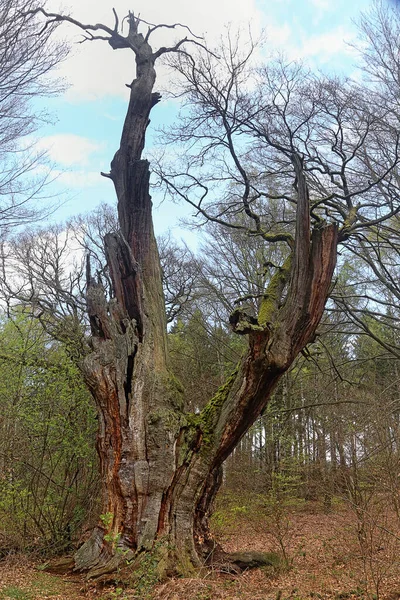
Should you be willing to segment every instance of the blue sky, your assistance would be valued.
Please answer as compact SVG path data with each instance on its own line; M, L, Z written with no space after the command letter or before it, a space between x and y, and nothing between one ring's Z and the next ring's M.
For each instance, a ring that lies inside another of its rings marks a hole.
M117 148L127 102L127 83L134 78L133 55L128 51L113 51L105 42L88 42L84 44L73 44L71 55L60 68L59 73L69 83L66 92L61 96L43 101L43 105L50 111L54 123L47 125L39 132L41 148L47 148L58 178L51 188L52 194L61 194L65 204L52 216L52 221L62 221L73 215L91 210L100 202L115 202L112 182L100 176L100 171L108 171L110 162ZM187 0L136 0L132 4L119 0L110 3L104 0L69 0L68 4L60 5L59 0L49 0L47 9L65 12L86 23L102 22L113 26L112 6L123 17L130 8L150 22L180 22L189 25L194 32L205 35L209 40L217 40L225 24L246 28L249 22L255 34L265 27L271 49L285 52L290 59L301 59L315 68L352 74L357 56L348 44L356 41L357 31L354 22L362 11L368 10L371 2L366 0L204 0L195 4ZM179 237L186 236L179 227L179 217L188 214L188 208L161 201L154 196L154 218L158 234L170 229ZM153 128L172 121L176 113L176 106L171 102L161 102L153 111L148 138L149 146L154 142ZM79 39L79 32L67 26L59 29L60 35L66 39ZM165 78L161 72L161 85L167 85ZM162 44L169 42L165 37L158 41Z

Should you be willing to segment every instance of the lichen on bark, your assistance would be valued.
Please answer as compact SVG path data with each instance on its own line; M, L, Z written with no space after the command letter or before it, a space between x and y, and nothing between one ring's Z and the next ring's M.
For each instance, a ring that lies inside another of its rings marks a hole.
M227 400L231 391L232 387L237 379L237 375L239 370L239 366L238 364L232 373L200 412L188 414L185 417L189 429L201 432L202 438L202 443L204 448L210 447L213 441L213 435L217 421L220 415L220 412L224 404Z
M264 295L261 301L258 316L258 321L260 325L264 327L273 322L273 318L282 300L282 293L289 279L292 262L292 255L290 254L282 266L278 267L276 273L272 276L264 293Z

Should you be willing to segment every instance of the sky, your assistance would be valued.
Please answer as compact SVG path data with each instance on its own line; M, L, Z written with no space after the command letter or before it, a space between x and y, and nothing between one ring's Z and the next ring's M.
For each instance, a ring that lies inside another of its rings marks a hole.
M113 203L115 198L112 182L100 176L100 171L108 172L110 163L118 146L128 98L127 85L134 77L134 55L128 50L113 51L105 41L78 43L82 38L81 33L71 26L62 25L57 34L71 43L71 52L56 74L66 82L65 92L56 98L40 100L40 106L46 108L51 116L51 122L38 131L40 148L47 150L54 167L55 180L48 192L62 197L62 206L52 216L53 222L60 222L74 215L90 211L102 202ZM356 56L351 44L357 41L357 28L355 24L361 12L369 10L371 0L202 0L196 3L189 0L129 0L115 0L111 2L104 0L48 0L47 9L67 14L84 23L103 23L113 27L113 6L122 19L130 9L151 23L185 23L198 35L203 35L209 42L217 41L227 26L248 31L249 24L255 35L265 29L270 48L285 53L290 60L301 59L314 68L353 75ZM189 215L189 207L163 201L161 197L153 196L155 231L160 234L170 230L175 236L185 238L186 234L179 224L180 218ZM149 148L157 143L156 129L162 125L172 123L177 113L176 101L161 101L153 110L147 139ZM161 45L173 42L177 35L167 31L156 41ZM161 85L169 85L163 77L161 73Z

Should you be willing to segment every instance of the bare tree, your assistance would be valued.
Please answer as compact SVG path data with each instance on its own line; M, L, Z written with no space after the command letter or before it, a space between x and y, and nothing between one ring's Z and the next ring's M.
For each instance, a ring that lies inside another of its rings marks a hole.
M108 301L112 298L112 285L104 248L104 236L113 232L117 233L119 229L117 211L107 204L102 204L89 213L73 217L67 223L39 228L31 228L3 240L1 244L0 279L0 295L10 311L16 306L22 305L40 320L46 331L54 337L67 343L74 328L81 349L84 345L84 340L87 335L86 292L86 271L88 264L95 279L102 282ZM186 245L177 243L168 236L161 236L158 241L167 319L167 323L173 322L183 311L187 311L200 293L200 263Z
M400 173L397 164L382 182L377 182L375 194L380 198L381 207L392 207L393 213L389 219L379 219L380 211L373 205L369 206L369 212L375 211L375 220L366 232L359 230L356 236L346 242L349 253L342 258L352 263L346 265L346 277L340 281L333 295L337 309L346 312L356 331L360 331L375 339L385 351L400 358L399 315L400 287L399 283L400 265L400 242L399 238L400 224L399 212L400 202ZM362 60L360 65L368 92L371 110L382 111L392 131L400 131L400 114L398 100L400 89L400 58L397 50L400 37L400 12L396 6L377 0L369 12L364 13L359 20L359 27L362 44L358 47ZM362 160L371 174L371 179L376 181L377 174L382 165L390 163L393 144L393 135L377 134L373 144L364 149Z
M39 36L38 34L43 27L38 18L30 12L39 5L36 0L1 0L0 5L0 191L0 224L2 231L9 227L30 222L41 215L39 200L46 198L45 185L49 178L49 167L43 176L44 153L35 148L33 134L47 118L45 111L40 112L35 109L33 102L38 96L51 95L60 90L60 85L50 73L66 55L67 48L54 42L52 36L54 26L50 27Z
M116 14L114 29L101 24L85 25L71 18L42 11L47 24L62 21L74 23L91 40L107 40L113 49L129 49L135 54L136 76L130 85L130 98L120 144L107 175L114 184L118 200L119 231L105 235L105 249L113 296L109 300L105 284L87 268L87 308L92 332L87 353L80 362L83 376L95 400L99 415L98 447L103 485L103 518L90 538L74 556L75 569L89 571L89 577L101 577L113 570L127 557L140 561L141 554L152 549L160 553L163 567L185 574L215 557L219 551L209 533L208 518L221 481L222 464L266 405L277 384L302 349L313 338L323 313L336 262L338 241L395 214L397 207L383 205L375 191L397 162L397 134L381 114L372 115L359 89L346 82L333 84L282 64L255 74L246 70L253 47L243 59L234 43L219 57L192 37L192 45L202 49L198 57L188 53L187 38L154 51L150 44L153 32L167 25L149 25L145 33L138 29L146 23L130 13L127 19L130 31L123 37ZM185 413L179 387L169 372L161 266L152 224L149 188L149 163L142 156L150 112L161 98L154 90L156 61L166 53L178 57L174 65L184 79L183 91L193 109L175 141L188 143L186 163L175 173L160 172L170 191L191 203L202 218L242 230L268 244L280 244L279 263L272 265L254 316L239 306L229 318L234 332L248 337L247 351L230 377L199 413ZM379 151L372 144L376 175L367 175L363 155L367 143L384 134L392 141L389 164L381 165ZM277 205L280 219L268 218Z
M193 303L198 293L198 289L200 278L200 266L192 251L184 244L179 244L173 241L169 235L165 235L158 238L157 241L162 272L162 277L165 302L167 323L172 323L183 311L187 311Z

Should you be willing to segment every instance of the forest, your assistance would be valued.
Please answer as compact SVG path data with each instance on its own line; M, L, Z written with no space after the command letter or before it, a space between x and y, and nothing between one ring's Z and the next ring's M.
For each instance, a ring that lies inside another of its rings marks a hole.
M133 12L123 15L110 11L110 24L85 24L68 15L50 12L36 0L0 0L0 599L69 598L203 600L400 599L400 151L400 10L380 0L359 18L358 72L354 79L320 72L278 55L264 59L263 41L229 29L218 47L210 45L184 24L151 23ZM108 44L111 51L131 53L132 68L127 107L119 144L106 177L116 201L57 223L58 199L45 195L53 173L44 153L33 140L46 115L37 108L37 99L60 94L64 85L51 74L71 50L57 35L66 25L74 27L85 43ZM154 235L152 195L160 194L191 209L190 226L201 241L192 246L169 235ZM147 153L146 135L153 109L164 100L156 85L158 71L167 70L173 82L168 92L181 106L178 121L162 129L163 154ZM159 31L170 35L170 45L157 45Z

